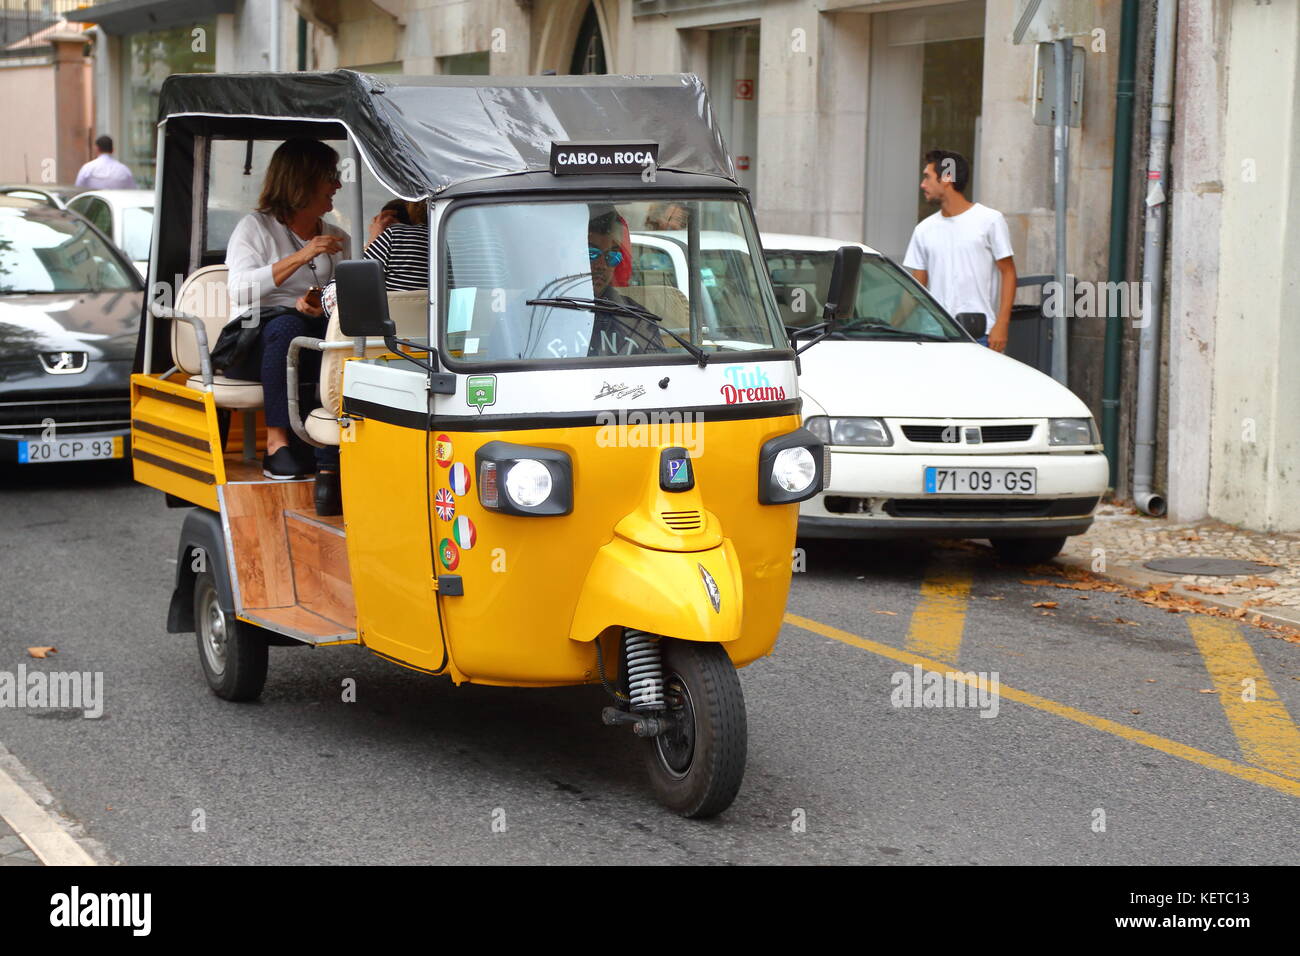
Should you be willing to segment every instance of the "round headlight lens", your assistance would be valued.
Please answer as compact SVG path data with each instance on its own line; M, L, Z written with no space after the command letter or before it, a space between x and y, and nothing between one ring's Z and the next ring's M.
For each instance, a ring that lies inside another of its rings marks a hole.
M538 507L550 497L553 485L550 472L542 462L534 459L521 459L511 466L506 474L505 483L506 489L512 501L518 506L524 508Z
M778 452L773 463L773 480L781 489L790 494L799 494L809 489L816 476L816 463L814 457L807 448L801 446L783 449Z

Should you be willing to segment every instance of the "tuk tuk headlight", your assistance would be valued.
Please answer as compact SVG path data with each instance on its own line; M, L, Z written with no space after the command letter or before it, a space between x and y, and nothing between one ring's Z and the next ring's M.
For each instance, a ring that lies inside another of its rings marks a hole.
M759 501L764 504L786 504L807 500L823 490L826 452L823 442L808 428L800 428L793 432L769 440L761 447L759 465Z
M550 495L553 489L553 482L547 468L537 459L523 459L510 466L505 479L506 491L513 502L523 508L535 508L544 502Z
M572 510L573 496L572 463L568 454L560 450L493 441L482 446L475 454L480 503L486 508L503 513L524 516L556 516L569 514Z

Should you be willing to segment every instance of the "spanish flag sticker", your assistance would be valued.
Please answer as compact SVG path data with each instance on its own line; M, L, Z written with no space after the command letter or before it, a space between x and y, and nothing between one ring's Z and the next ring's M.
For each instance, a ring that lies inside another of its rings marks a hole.
M452 443L448 435L444 434L439 434L435 440L435 447L434 451L435 459L438 465L445 468L450 466L453 456L453 448Z
M470 551L476 542L477 536L476 528L470 517L462 515L455 520L453 527L453 537L462 550Z

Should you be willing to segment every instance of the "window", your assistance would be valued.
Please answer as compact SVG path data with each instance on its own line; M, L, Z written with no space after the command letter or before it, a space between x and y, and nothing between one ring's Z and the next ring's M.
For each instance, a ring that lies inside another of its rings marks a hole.
M441 57L437 57L438 71L439 75L488 75L490 71L490 55L488 51L482 51Z
M47 207L35 207L28 209L0 209L0 294L23 293L129 291L138 289L134 272L128 272L106 243L95 234L82 219Z
M603 203L553 202L478 204L453 210L444 229L445 255L444 339L449 356L469 362L570 360L591 357L689 354L670 332L709 352L784 348L787 344L756 255L757 239L745 207L733 199L607 202ZM687 230L657 230L665 206L679 207L682 215L700 222L698 258L692 257ZM703 298L692 304L692 277ZM570 301L529 305L539 299ZM653 314L654 320L635 313L642 310Z

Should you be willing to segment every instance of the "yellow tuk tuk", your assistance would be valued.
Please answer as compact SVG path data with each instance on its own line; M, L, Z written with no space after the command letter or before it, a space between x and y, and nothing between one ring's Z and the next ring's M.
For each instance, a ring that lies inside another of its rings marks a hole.
M162 86L151 282L132 393L134 477L186 508L167 629L194 633L210 687L230 701L258 698L266 678L268 644L360 645L398 665L456 681L509 686L602 685L611 697L601 719L641 736L651 782L660 801L686 817L717 815L734 800L746 762L746 714L737 670L773 650L788 594L798 503L822 490L825 449L801 424L794 346L780 323L746 193L739 184L697 77L376 77L340 70L329 74L171 76ZM389 292L380 263L360 258L337 265L337 301L324 337L295 340L287 362L291 382L309 349L321 352L318 407L291 406L294 430L309 444L339 448L343 515L322 518L312 510L312 480L268 481L253 462L264 441L260 382L227 378L211 364L211 345L233 316L223 261L232 223L249 205L268 150L290 136L338 142L353 180L346 220L357 236L364 193L427 204L428 289ZM827 297L852 303L857 264L847 252Z

